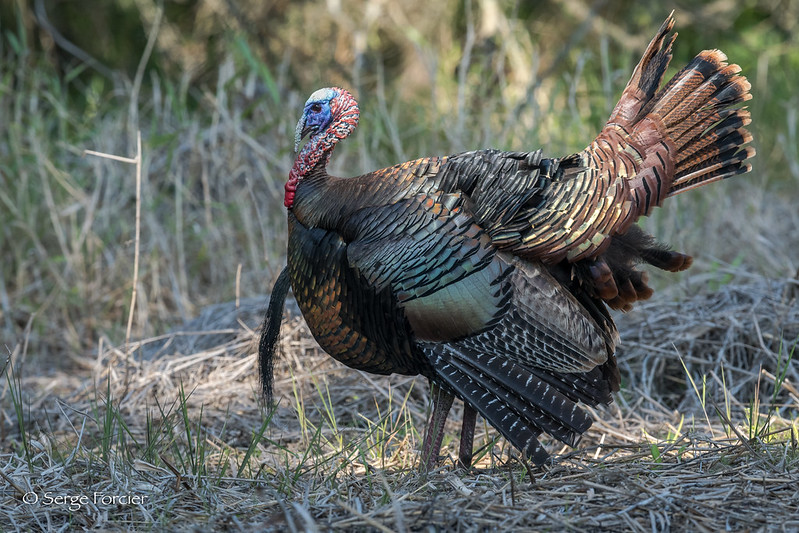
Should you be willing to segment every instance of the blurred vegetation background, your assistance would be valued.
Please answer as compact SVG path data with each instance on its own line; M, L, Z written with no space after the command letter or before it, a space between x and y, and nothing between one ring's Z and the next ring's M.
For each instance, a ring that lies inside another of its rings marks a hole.
M124 338L132 287L135 187L133 167L83 155L84 148L133 157L137 129L144 139L144 179L142 185L141 258L134 336L156 335L196 314L198 306L266 292L284 263L285 229L281 188L293 158L293 129L304 99L319 86L340 85L353 90L362 105L361 127L333 158L333 171L349 176L416 157L476 148L543 149L550 155L566 155L587 145L605 121L643 49L670 10L675 9L679 33L671 73L704 48L721 48L752 81L752 128L758 153L753 174L676 199L645 223L652 232L698 258L694 272L714 273L732 264L764 276L788 276L796 272L799 241L796 203L799 186L799 42L799 2L793 0L695 1L568 0L531 2L503 0L391 1L187 0L13 0L0 3L0 337L6 350L24 359L29 355L59 365L92 352L100 341L118 345ZM683 290L703 290L708 278L683 278Z

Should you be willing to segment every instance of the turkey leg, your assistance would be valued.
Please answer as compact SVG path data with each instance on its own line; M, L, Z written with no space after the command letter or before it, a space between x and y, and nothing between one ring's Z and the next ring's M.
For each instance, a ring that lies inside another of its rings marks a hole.
M422 451L420 470L424 472L432 469L438 459L443 438L445 423L452 405L455 396L448 392L432 381L430 383L430 392L433 402L433 406L430 420L426 428Z
M422 451L422 460L420 466L420 471L429 471L435 464L439 456L444 433L444 426L455 397L431 380L430 389L433 402L433 406L430 420L426 428ZM474 432L477 412L469 405L464 403L464 411L459 450L459 466L466 468L471 467Z
M459 451L459 457L458 464L463 468L470 468L472 463L473 453L473 443L477 413L475 409L468 404L464 402L464 410L461 433Z

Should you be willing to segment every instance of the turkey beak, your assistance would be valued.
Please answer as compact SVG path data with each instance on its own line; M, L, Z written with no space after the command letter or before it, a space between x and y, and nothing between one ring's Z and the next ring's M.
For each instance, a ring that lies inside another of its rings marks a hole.
M306 115L304 114L298 122L295 131L295 144L294 148L295 154L299 151L301 141L310 133L314 131L317 127L310 125L306 125Z
M306 115L304 112L300 120L299 120L295 129L295 141L294 150L295 154L299 151L299 147L302 140L307 133L305 125Z

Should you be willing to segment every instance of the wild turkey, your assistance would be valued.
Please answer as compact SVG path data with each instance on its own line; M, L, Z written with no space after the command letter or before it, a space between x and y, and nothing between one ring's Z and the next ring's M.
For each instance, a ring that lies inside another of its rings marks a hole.
M284 202L288 210L288 263L274 290L260 348L260 371L265 394L271 395L272 359L289 282L308 326L323 350L350 367L378 374L421 374L429 379L434 395L433 411L423 444L422 469L432 467L440 450L443 425L455 395L467 406L461 438L461 463L470 464L475 409L510 442L540 466L550 457L537 438L544 432L573 447L593 421L578 405L609 404L621 381L614 356L618 335L607 308L628 310L635 301L651 297L646 275L634 267L643 262L671 272L689 268L692 257L671 251L633 223L669 197L750 170L749 113L736 105L749 99L750 84L719 50L703 51L658 91L671 56L673 17L669 16L649 45L603 130L584 151L562 158L546 158L540 151L510 152L486 149L442 157L426 157L352 178L330 177L325 169L334 147L355 129L360 111L350 92L339 88L323 88L310 95L296 129L295 152L305 136L311 135L289 173Z

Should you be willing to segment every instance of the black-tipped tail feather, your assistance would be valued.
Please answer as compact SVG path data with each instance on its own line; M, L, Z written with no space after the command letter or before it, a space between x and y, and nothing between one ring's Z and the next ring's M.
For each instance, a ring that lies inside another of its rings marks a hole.
M703 79L697 79L698 85L692 84L687 95L684 90L664 89L657 102L667 102L675 107L663 117L667 130L667 134L676 147L675 175L668 192L669 196L749 171L751 166L745 161L755 155L754 148L743 146L752 140L752 136L744 127L751 122L748 109L731 107L751 99L750 84L740 73L738 65L727 65L725 55L716 49L700 53L676 78L682 76L695 78L699 65L709 66L711 71L708 75L702 68ZM652 111L657 113L658 105Z

